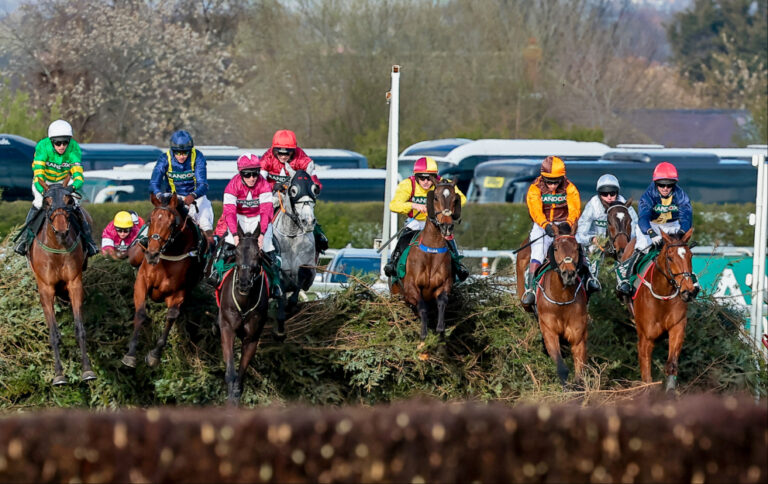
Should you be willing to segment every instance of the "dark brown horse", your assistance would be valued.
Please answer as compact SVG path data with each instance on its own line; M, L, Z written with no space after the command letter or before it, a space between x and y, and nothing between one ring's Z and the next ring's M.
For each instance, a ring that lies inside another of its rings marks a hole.
M442 336L445 330L445 311L453 283L453 276L451 262L451 254L446 242L447 238L453 237L454 224L459 222L461 217L461 201L453 181L442 180L436 184L434 191L428 191L426 204L428 215L424 230L419 235L418 244L412 247L407 256L405 277L391 286L392 295L401 293L408 304L416 307L422 323L420 335L421 339L426 339L428 328L428 302L436 301L438 316L436 332Z
M581 380L583 373L583 366L586 361L587 323L587 297L583 282L578 276L581 253L578 243L567 225L560 226L553 224L555 235L548 257L555 269L546 272L538 282L534 312L537 316L545 347L550 357L555 361L560 382L565 388L568 376L568 369L562 358L560 347L560 338L564 337L570 344L574 360L574 369L577 379ZM517 265L517 290L520 295L524 290L523 283L530 258L530 248L526 248L518 254Z
M67 379L62 373L59 350L60 334L55 317L54 300L57 295L71 302L74 319L76 337L80 348L83 372L81 378L83 382L96 379L96 374L92 371L86 348L86 334L82 318L82 309L84 294L82 275L86 258L85 252L73 212L77 209L72 188L67 186L69 176L62 183L48 184L41 179L40 182L44 189L42 210L45 215L44 225L33 241L28 254L28 258L35 275L41 302L49 330L50 343L54 353L55 369L54 385L67 384ZM88 223L92 223L90 216L83 210L84 217Z
M143 260L139 268L134 286L134 304L135 308L134 327L127 354L123 357L122 362L129 367L135 367L138 335L143 323L147 320L146 307L146 300L148 296L156 302L165 301L168 308L165 328L155 347L146 356L147 365L154 366L159 363L162 350L166 343L171 327L180 314L180 307L186 295L201 279L204 267L203 254L207 253L207 242L192 219L182 201L174 193L160 201L153 193L151 198L154 208L149 218L148 241Z
M687 321L687 304L695 298L699 290L697 279L692 270L692 255L688 243L693 232L692 228L683 235L671 235L661 232L663 246L651 266L640 276L641 284L634 297L634 315L638 336L638 352L642 381L648 383L652 382L651 369L651 356L655 341L665 330L669 336L669 349L665 372L667 377L666 390L671 391L675 389L678 370L678 359L682 347ZM624 255L624 259L628 258L632 251L627 250Z
M629 209L632 203L632 198L623 203L618 201L611 204L606 210L607 218L607 225L608 243L604 254L616 260L620 260L626 247L629 243L632 237L632 221Z
M218 323L221 330L221 341L223 358L226 365L226 373L225 378L228 390L228 400L230 404L237 404L242 394L243 380L249 364L257 349L258 343L266 321L269 302L269 294L267 278L261 264L260 251L258 244L260 232L258 226L255 233L243 233L242 228L238 225L239 242L235 250L236 254L235 267L225 275L217 291L217 300L219 304ZM234 355L234 341L235 335L240 337L242 344L242 352L239 368L235 370Z

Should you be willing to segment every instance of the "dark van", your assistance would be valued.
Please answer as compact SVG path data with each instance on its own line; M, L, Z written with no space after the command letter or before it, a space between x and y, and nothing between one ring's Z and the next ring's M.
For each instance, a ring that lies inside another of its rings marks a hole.
M709 203L737 203L754 202L756 197L756 170L749 161L741 159L721 159L715 154L704 151L692 151L668 149L651 150L618 150L609 152L597 161L565 161L568 178L577 186L584 200L589 199L595 192L595 184L602 174L611 173L619 179L624 197L638 199L652 181L652 172L658 163L665 161L673 163L677 167L681 184L693 201ZM523 203L531 183L539 174L541 160L527 159L487 161L477 166L469 195L470 200L480 203L515 202Z

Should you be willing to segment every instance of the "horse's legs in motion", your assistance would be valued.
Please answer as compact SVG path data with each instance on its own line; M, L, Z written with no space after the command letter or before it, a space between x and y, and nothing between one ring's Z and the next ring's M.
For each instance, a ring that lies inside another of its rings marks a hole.
M222 353L226 368L225 379L227 384L228 396L228 402L231 404L236 404L240 396L235 387L237 378L234 361L234 332L230 324L223 319L220 309L218 321L221 332L221 339Z
M568 369L563 360L560 347L559 335L553 331L546 329L544 323L540 321L540 325L546 348L549 355L556 364L557 368L557 373L563 387L565 388L568 376Z
M136 368L136 353L138 341L138 336L143 323L147 320L146 305L147 288L145 279L141 268L138 273L134 287L134 305L135 309L134 320L134 329L129 344L128 351L122 360L123 364L132 368Z
M577 379L583 385L583 368L586 361L587 352L586 343L587 338L585 334L581 339L581 340L575 343L571 342L571 349L574 360L574 372Z
M675 325L668 330L669 342L669 346L668 359L665 368L665 372L667 376L666 387L665 389L668 393L675 390L678 371L678 360L681 350L684 338L686 324L683 322Z
M285 337L286 304L285 291L283 294L275 299L277 300L276 319L277 325L272 330L273 335L281 342Z
M442 336L445 331L445 312L447 305L449 297L449 293L444 290L437 298L438 319L436 328L436 332Z
M426 339L428 330L428 308L427 304L422 297L419 297L417 305L417 309L422 323L420 336L421 340Z
M82 365L83 370L82 377L82 381L87 381L96 379L96 374L92 371L89 359L87 354L86 341L86 333L82 318L82 305L84 294L82 283L82 278L79 277L68 284L68 291L72 305L75 327L76 337L80 348Z
M642 334L638 333L638 354L641 374L641 378L644 383L652 383L651 368L651 358L654 345L654 341Z
M63 376L59 350L60 334L56 321L53 307L55 294L55 287L38 283L40 298L49 331L49 339L54 355L54 364L55 376L53 380L53 385L61 385L67 383L66 377Z
M236 381L236 398L239 401L243 388L243 383L249 364L256 352L258 345L259 337L263 328L264 323L263 321L259 323L258 328L252 333L246 329L247 334L242 343L242 353ZM255 326L251 322L250 327Z
M147 363L151 368L159 364L162 351L167 342L168 335L175 321L180 316L180 307L184 298L184 291L179 291L166 298L166 304L168 305L168 309L165 326L162 335L157 341L156 346L147 354L146 359Z

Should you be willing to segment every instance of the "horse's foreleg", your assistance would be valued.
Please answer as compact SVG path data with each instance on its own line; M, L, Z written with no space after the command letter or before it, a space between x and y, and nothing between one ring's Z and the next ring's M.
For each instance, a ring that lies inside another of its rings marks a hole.
M180 316L180 307L184 297L183 291L179 294L175 294L165 299L168 306L166 321L163 332L159 339L157 340L156 345L146 356L146 361L149 366L153 367L159 364L161 355L164 347L167 343L167 340L171 329L175 321Z
M669 342L668 360L665 366L665 371L667 378L665 391L670 392L675 390L678 372L678 359L682 348L685 332L686 321L681 322L672 327L668 330Z
M220 327L221 339L222 353L226 368L225 377L225 381L227 385L228 399L228 403L232 404L236 404L239 399L239 394L235 395L237 375L235 368L234 357L234 331L231 326L222 315L220 310L218 321Z
M420 336L421 340L426 339L428 330L428 307L426 303L423 298L419 297L418 301L417 306L418 313L421 319L421 329Z
M244 380L248 367L256 352L258 347L259 337L263 329L264 323L262 319L255 331L248 331L247 337L243 340L242 349L242 353L237 376L236 387L236 395L238 402L242 393ZM253 323L250 323L252 328Z
M550 357L556 364L557 372L562 386L565 388L567 381L569 371L562 358L560 346L559 335L550 329L540 320L540 327L543 337L545 346Z
M587 355L587 349L586 345L587 337L586 332L579 341L575 343L571 342L571 349L574 360L574 371L576 378L583 383L583 371Z
M441 335L443 335L445 331L445 312L447 305L449 297L448 291L443 291L438 295L437 300L438 319L436 328L436 332Z
M80 277L68 284L68 290L73 310L76 336L80 349L83 372L81 377L82 381L87 381L96 379L96 374L92 371L89 359L87 354L86 339L86 333L82 317L82 306L84 294L82 283L82 279Z
M61 385L67 383L66 377L63 376L63 371L60 359L59 343L61 338L55 317L54 308L54 304L55 290L52 286L44 285L38 282L40 298L49 331L49 341L53 351L54 357L54 367L55 375L53 381L53 385Z
M652 353L654 345L654 341L651 339L644 336L645 335L638 334L638 355L641 374L641 378L644 383L652 383L651 366Z
M138 336L143 323L147 320L146 305L146 301L147 289L141 269L140 268L134 287L134 305L135 309L134 318L134 325L132 335L129 344L128 352L124 356L121 362L125 365L132 368L136 368L136 355L138 340Z
M284 293L280 297L276 298L277 302L276 317L276 327L272 327L272 332L275 338L279 341L285 340L285 332L286 310L286 298Z

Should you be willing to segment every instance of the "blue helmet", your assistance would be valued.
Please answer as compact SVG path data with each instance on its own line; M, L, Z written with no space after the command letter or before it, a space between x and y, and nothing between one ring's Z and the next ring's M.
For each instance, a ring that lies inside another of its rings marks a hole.
M179 130L172 134L170 141L170 147L172 151L191 151L194 145L193 139L187 131L183 130Z

